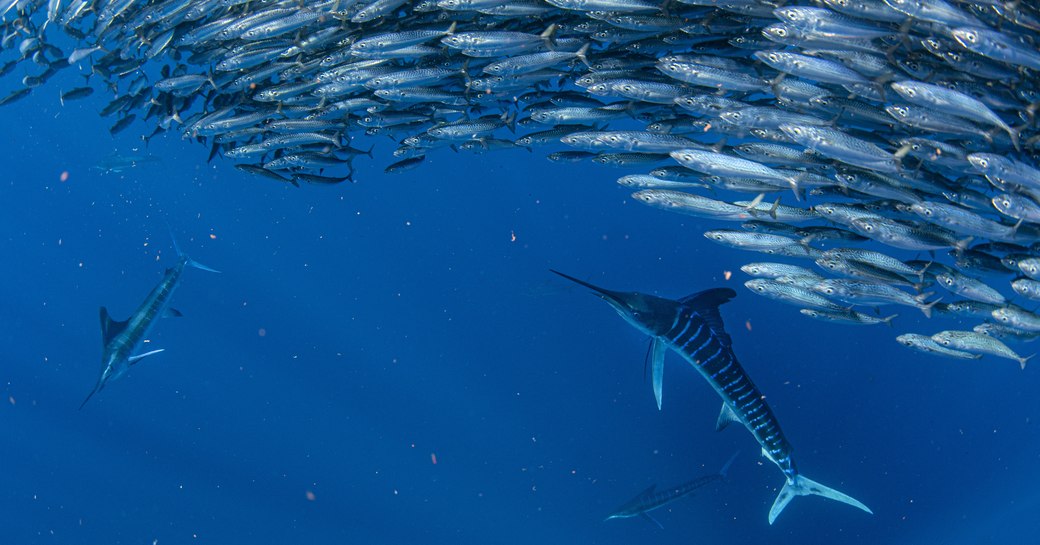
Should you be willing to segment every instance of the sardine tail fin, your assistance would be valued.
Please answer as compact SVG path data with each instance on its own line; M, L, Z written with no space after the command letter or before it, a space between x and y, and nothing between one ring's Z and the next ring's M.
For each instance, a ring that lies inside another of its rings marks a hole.
M874 514L867 506L850 496L811 480L801 475L797 475L785 483L770 510L768 520L771 525L777 517L795 496L816 495L824 497L850 505L871 514Z
M922 312L926 318L931 318L933 309L937 303L939 303L943 298L939 298L919 307Z

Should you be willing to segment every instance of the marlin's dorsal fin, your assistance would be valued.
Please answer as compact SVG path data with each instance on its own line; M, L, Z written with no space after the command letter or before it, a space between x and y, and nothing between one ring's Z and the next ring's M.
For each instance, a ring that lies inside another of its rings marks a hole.
M636 497L644 497L652 495L655 491L656 487L656 483L644 490Z
M111 319L105 307L100 307L100 318L102 333L103 344L107 345L112 339L126 329L128 322L126 321L116 321Z
M702 317L716 335L718 340L723 346L728 347L732 344L730 336L725 331L722 319L718 307L736 296L736 292L728 288L713 288L689 295L679 300L682 304L692 308Z
M720 431L726 428L731 422L740 422L739 418L726 402L724 402L716 425L716 431Z
M715 308L727 302L736 296L736 292L728 288L711 288L687 296L678 300L685 305L697 308L698 310L702 308Z

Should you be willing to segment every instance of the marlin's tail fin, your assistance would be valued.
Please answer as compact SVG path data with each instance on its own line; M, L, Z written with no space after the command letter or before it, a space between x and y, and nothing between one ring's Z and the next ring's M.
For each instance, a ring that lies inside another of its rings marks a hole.
M214 273L220 273L221 271L211 268L196 261L190 258L187 259L187 264L195 268ZM181 250L177 243L176 237L173 234L172 228L171 230L167 224L167 226L170 231L171 238L175 250L178 256L184 256L185 254Z
M781 490L770 510L768 520L771 524L795 496L818 495L856 507L868 513L873 514L869 508L857 500L845 494L797 474L793 479L787 481Z
M221 271L214 269L200 263L189 258L187 264L195 268L210 272L216 273L220 273Z

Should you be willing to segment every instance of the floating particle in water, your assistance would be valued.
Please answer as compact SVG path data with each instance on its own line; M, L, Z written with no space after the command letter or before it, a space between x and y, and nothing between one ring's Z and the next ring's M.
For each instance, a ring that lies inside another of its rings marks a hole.
M61 183L62 182L67 182L69 178L69 172L67 171L62 171L59 177Z
M431 461L433 465L437 465L437 457L435 453L431 453L430 455Z

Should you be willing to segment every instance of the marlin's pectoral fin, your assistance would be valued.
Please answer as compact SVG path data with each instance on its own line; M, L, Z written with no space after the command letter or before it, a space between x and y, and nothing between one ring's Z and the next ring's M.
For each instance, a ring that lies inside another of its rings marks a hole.
M658 409L661 410L662 404L662 393L664 365L665 356L667 348L664 342L660 338L656 337L651 340L651 369L652 385Z
M656 525L659 529L664 529L663 525L646 512L641 512L639 516L648 522Z
M147 357L164 351L166 349L157 349L142 354L129 357L128 360L129 364L132 365Z
M720 431L726 428L731 422L739 422L740 420L736 413L732 410L728 404L724 402L716 424L716 431Z
M181 317L183 316L182 312L176 309L172 308L167 308L163 314L163 317Z

